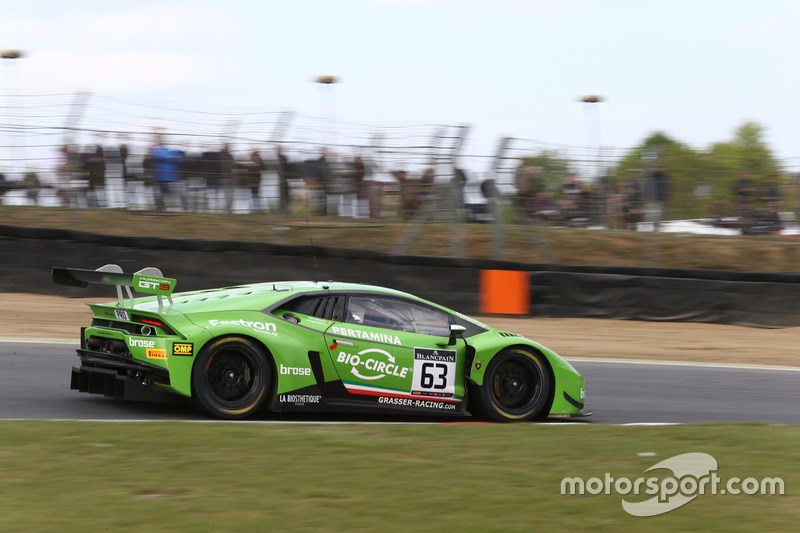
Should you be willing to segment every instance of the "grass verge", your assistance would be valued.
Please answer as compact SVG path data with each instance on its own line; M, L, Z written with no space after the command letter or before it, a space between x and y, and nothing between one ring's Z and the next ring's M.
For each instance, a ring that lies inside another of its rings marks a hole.
M800 521L799 474L796 465L800 427L747 424L634 427L547 424L479 425L309 425L285 424L63 422L59 421L4 421L0 423L1 531L192 531L460 531L656 531L679 530L732 531L789 531ZM721 479L782 476L787 492L782 496L704 495L669 513L651 518L636 518L623 512L620 495L560 495L562 477L601 478L606 474L633 479L668 473L644 473L657 462L687 452L705 452L717 458Z
M403 248L400 244L409 239L404 253L431 256L454 255L453 240L461 240L464 257L494 258L497 236L491 224L466 224L455 226L441 222L432 222L419 226L397 218L374 220L303 216L302 212L289 216L240 214L234 215L92 209L74 210L55 208L0 206L0 218L4 225L31 227L64 228L115 235L139 235L186 239L214 239L307 245L311 242L324 246L365 249L391 253ZM535 226L510 217L503 229L504 259L533 263L558 263L568 265L642 266L792 273L800 272L800 246L796 238L771 236L751 237L639 233L630 231L592 230Z

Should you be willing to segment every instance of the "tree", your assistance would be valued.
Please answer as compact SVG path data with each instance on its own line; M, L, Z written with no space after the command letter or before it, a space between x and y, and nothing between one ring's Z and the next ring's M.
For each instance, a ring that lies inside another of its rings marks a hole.
M548 150L544 149L533 155L523 157L525 166L536 167L541 169L537 176L544 191L552 193L556 196L560 196L561 191L561 187L566 178L574 174L572 167L572 162L560 152L556 150Z
M733 215L735 211L735 182L739 171L749 171L754 181L759 185L766 178L779 175L779 164L763 140L764 128L755 122L747 122L735 130L733 140L726 142L716 143L708 150L696 150L670 137L662 132L654 132L639 145L628 152L619 163L614 173L617 183L632 179L643 179L655 165L661 166L668 177L670 186L667 207L667 215L674 218L706 218L721 206L724 214Z

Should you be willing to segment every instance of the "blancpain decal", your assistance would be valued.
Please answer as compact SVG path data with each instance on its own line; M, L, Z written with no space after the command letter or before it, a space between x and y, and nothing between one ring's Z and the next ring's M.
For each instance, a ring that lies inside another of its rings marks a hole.
M155 341L151 340L147 340L130 338L129 337L128 341L129 347L155 348Z
M356 337L360 339L398 345L402 345L399 337L393 335L380 332L369 332L356 329L334 326L331 329L332 334L337 334L352 337Z
M265 334L277 336L276 332L277 328L275 324L255 321L250 321L242 319L236 320L220 320L212 319L208 321L210 326L229 325L239 326L251 328Z
M351 354L344 352L340 352L337 358L337 362L351 365L351 373L358 378L364 380L376 380L390 375L402 378L406 377L410 369L396 364L395 357L381 349L374 348L363 350L356 354ZM387 361L376 359L370 354L378 354L385 357ZM366 369L367 375L362 374L358 369Z

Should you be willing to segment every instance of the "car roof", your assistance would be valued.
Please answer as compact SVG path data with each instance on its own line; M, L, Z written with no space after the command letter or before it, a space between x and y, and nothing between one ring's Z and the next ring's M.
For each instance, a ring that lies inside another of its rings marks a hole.
M143 310L185 313L222 311L227 310L264 309L294 295L311 294L323 294L329 292L363 292L388 295L422 301L426 300L405 292L375 285L330 281L276 281L173 293L172 298L173 302L168 309L163 308L159 309L156 298L148 297L137 299L132 307Z

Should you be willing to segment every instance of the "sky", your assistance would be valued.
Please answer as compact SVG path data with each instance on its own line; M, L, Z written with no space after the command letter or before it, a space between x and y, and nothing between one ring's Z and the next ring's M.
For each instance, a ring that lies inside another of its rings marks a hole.
M105 97L105 107L118 102L155 102L207 110L291 110L305 116L333 115L336 121L364 124L469 124L470 130L465 152L492 152L502 136L534 140L549 146L606 146L627 150L658 130L698 150L733 138L735 129L749 120L764 126L766 143L791 171L800 171L800 135L795 98L800 78L795 56L800 49L800 3L795 0L327 0L169 0L125 2L70 0L5 3L0 24L0 49L22 49L24 58L0 60L0 93L70 92L84 90ZM317 75L336 75L337 84L323 87L313 81ZM604 100L594 105L579 102L580 95L601 94Z

